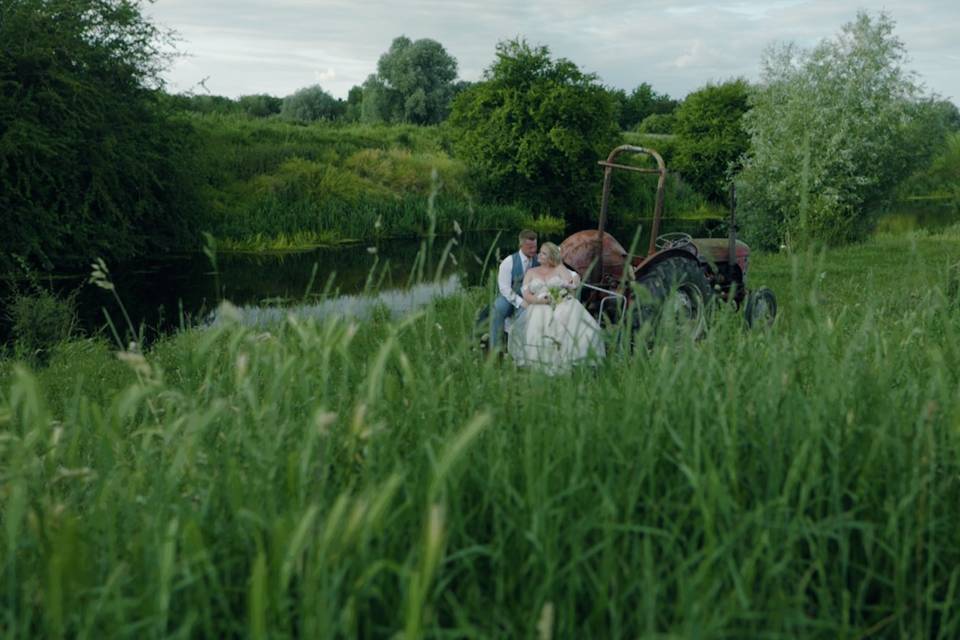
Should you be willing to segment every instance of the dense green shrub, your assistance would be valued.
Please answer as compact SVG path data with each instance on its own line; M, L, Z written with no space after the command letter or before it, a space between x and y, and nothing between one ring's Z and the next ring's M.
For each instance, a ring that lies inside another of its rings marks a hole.
M209 94L196 94L189 93L183 94L162 95L162 101L175 110L180 111L207 114L234 115L246 112L244 106L228 97Z
M266 94L243 95L237 100L238 105L244 112L253 117L266 117L280 113L283 106L283 99Z
M301 122L313 122L321 120L333 121L339 119L345 113L346 104L334 98L317 84L301 89L283 99L280 112L280 116L286 119Z
M516 202L538 213L549 213L571 219L584 219L596 209L601 173L596 162L607 154L619 137L614 115L614 105L609 93L597 81L594 75L580 71L575 64L565 59L552 60L547 46L532 47L522 40L510 40L497 44L496 61L484 72L484 79L456 97L449 121L454 134L456 154L467 163L484 197L497 202Z
M77 323L75 294L60 296L49 290L39 288L29 293L15 293L9 303L9 318L12 328L15 352L20 356L36 363L44 363L51 348L74 335Z
M741 155L748 149L748 137L742 125L742 117L748 108L748 83L741 78L718 84L710 84L688 95L675 113L674 132L676 136L676 149L674 165L688 183L713 202L727 203L730 181Z
M656 134L671 134L675 133L676 117L674 113L667 113L661 114L655 113L646 117L636 126L634 130L639 133Z
M172 119L158 99L158 42L162 34L142 16L138 3L131 0L7 0L3 5L0 26L0 224L0 252L14 252L48 264L97 255L127 256L150 247L172 247L188 235L191 211L190 132L182 123Z

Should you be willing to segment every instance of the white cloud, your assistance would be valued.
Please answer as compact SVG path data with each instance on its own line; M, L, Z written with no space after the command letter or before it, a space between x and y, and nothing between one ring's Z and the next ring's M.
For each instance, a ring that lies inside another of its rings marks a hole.
M321 71L315 71L315 77L317 81L321 83L324 82L334 80L336 79L337 75L335 70L331 68L326 69Z
M695 40L687 52L674 59L673 66L682 69L693 66L697 66L702 63L706 52L702 42L699 40Z

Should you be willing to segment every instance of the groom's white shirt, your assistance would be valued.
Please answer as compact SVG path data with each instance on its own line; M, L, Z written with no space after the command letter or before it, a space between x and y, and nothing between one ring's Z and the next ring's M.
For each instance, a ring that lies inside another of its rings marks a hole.
M499 292L516 308L520 308L523 299L513 291L512 286L513 254L510 254L500 263L497 280ZM532 261L532 258L525 256L521 251L520 255L524 274L528 270Z

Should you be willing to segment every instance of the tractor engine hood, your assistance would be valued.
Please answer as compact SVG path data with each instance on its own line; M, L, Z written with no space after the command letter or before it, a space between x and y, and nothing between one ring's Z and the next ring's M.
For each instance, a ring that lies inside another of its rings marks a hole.
M701 259L713 264L726 264L729 259L729 238L693 238L692 242L696 248ZM742 273L746 273L750 249L747 244L737 239L735 250L737 264L740 266Z

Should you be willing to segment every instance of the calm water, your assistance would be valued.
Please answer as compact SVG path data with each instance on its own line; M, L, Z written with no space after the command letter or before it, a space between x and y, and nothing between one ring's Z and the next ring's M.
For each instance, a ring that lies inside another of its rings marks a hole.
M203 254L189 254L108 265L117 291L135 326L143 328L147 340L185 325L210 322L220 300L228 300L240 309L244 321L254 324L269 323L291 312L318 317L336 313L362 317L378 307L400 315L441 295L448 295L462 288L481 284L504 256L517 249L515 233L474 233L458 238L437 238L432 245L419 239L388 240L377 243L321 248L302 252L278 254L220 254L215 268ZM78 302L81 327L89 333L104 329L108 315L120 329L125 325L120 308L110 292L86 283L84 275L56 280L55 287L64 291L79 288ZM664 223L663 231L682 230L697 235L723 235L716 221L700 222L676 221ZM612 230L615 237L628 247L635 232L637 227ZM563 237L541 237L559 243ZM641 237L641 254L648 239Z

